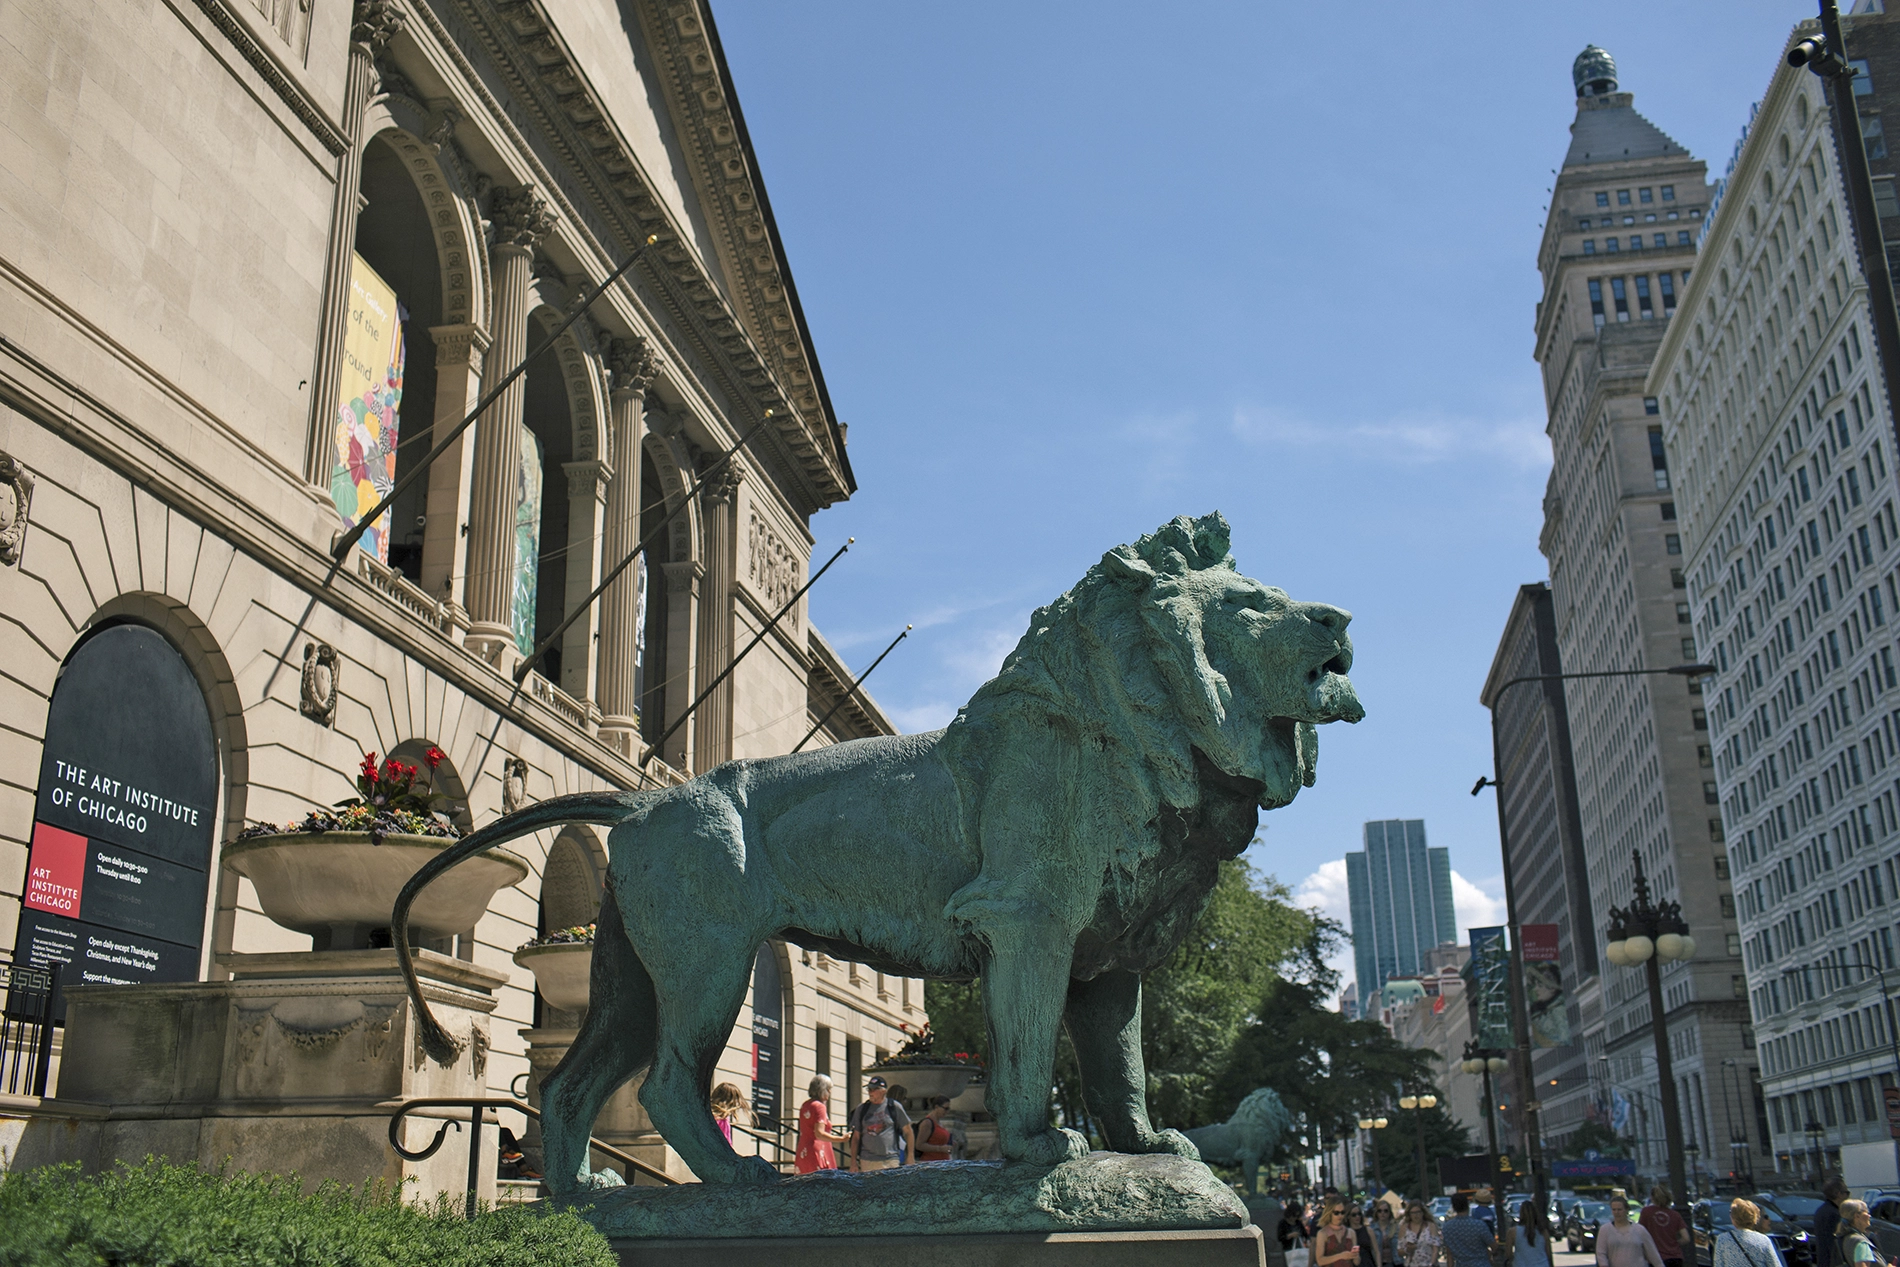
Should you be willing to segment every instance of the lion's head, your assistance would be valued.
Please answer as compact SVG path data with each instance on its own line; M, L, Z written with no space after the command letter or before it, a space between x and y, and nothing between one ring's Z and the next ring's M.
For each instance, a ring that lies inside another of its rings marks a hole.
M1132 840L1135 855L1144 855L1163 808L1192 809L1200 800L1195 751L1230 778L1259 785L1260 808L1283 807L1314 780L1319 722L1360 720L1365 714L1346 675L1352 659L1348 613L1323 604L1299 602L1238 572L1230 555L1228 522L1217 512L1195 519L1177 518L1139 541L1110 550L1073 589L1034 614L1028 631L991 681L981 687L944 736L945 751L955 763L983 764L981 739L1037 728L1066 730L1079 742L1098 783L1087 812L1102 818L1098 828ZM1140 860L1123 854L1124 869Z

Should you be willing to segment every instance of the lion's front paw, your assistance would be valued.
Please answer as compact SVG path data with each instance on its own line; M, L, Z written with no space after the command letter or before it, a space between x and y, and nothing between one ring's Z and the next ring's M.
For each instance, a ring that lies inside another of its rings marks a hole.
M1171 1154L1198 1161L1202 1159L1196 1145L1180 1132L1172 1129L1145 1134L1139 1142L1139 1152L1146 1154Z
M1030 1164L1052 1166L1086 1157L1090 1151L1087 1138L1072 1130L1059 1128L1046 1130L1027 1136L1013 1154L1016 1159Z
M584 1172L577 1177L577 1189L582 1190L605 1190L625 1186L625 1181L621 1175L611 1170L605 1170Z

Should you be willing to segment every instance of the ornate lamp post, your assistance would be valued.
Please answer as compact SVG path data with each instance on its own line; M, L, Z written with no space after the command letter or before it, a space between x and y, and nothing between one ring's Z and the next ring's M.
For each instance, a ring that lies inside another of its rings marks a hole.
M1510 1066L1506 1051L1480 1048L1474 1040L1467 1042L1460 1068L1466 1074L1482 1076L1486 1127L1489 1156L1488 1175L1494 1187L1494 1193L1501 1194L1499 1156L1492 1075L1504 1073Z
M1418 1196L1421 1201L1429 1199L1425 1165L1425 1150L1423 1124L1423 1111L1435 1107L1438 1101L1436 1095L1428 1091L1421 1093L1408 1093L1400 1097L1399 1104L1402 1109L1415 1110Z
M1686 1208L1687 1194L1683 1165L1684 1141L1667 1031L1660 965L1663 961L1692 959L1696 945L1675 901L1652 905L1639 851L1633 853L1635 899L1628 908L1612 907L1606 956L1613 965L1646 967L1654 1044L1665 1137L1666 1156L1672 1193Z
M1357 1124L1360 1130L1367 1132L1366 1138L1369 1150L1374 1182L1383 1191L1385 1187L1380 1166L1376 1141L1376 1131L1386 1128L1389 1123L1388 1118L1376 1112L1369 1112L1358 1119Z

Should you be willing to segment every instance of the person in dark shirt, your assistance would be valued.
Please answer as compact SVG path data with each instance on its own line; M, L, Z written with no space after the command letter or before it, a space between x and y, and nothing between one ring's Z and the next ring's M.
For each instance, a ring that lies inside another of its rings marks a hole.
M1816 1243L1816 1267L1845 1267L1836 1263L1836 1236L1839 1220L1839 1202L1848 1198L1849 1190L1842 1180L1837 1177L1827 1181L1822 1190L1824 1201L1814 1212L1811 1229Z

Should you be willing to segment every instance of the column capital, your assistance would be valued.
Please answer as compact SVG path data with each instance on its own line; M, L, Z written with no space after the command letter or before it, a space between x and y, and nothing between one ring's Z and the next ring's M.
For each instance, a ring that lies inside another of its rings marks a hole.
M722 502L729 503L735 500L738 489L745 477L744 469L735 458L709 476L703 477L701 491L706 500L717 503Z
M644 396L658 372L658 361L650 341L638 334L626 339L614 338L611 342L607 358L612 374L612 390L615 395Z
M498 187L491 193L490 220L494 230L496 248L514 248L525 251L531 250L554 226L554 217L546 201L532 185Z
M356 0L353 9L351 36L352 43L366 48L373 54L380 51L405 28L406 19L393 0Z
M429 327L435 345L437 366L466 365L479 372L491 341L488 332L480 326L466 323Z
M685 594L694 592L699 582L705 575L705 568L698 560L685 560L660 564L660 568L665 578L668 594Z
M563 464L563 469L567 476L570 498L591 495L600 501L605 502L607 489L614 475L613 469L607 462L598 460L583 460Z

